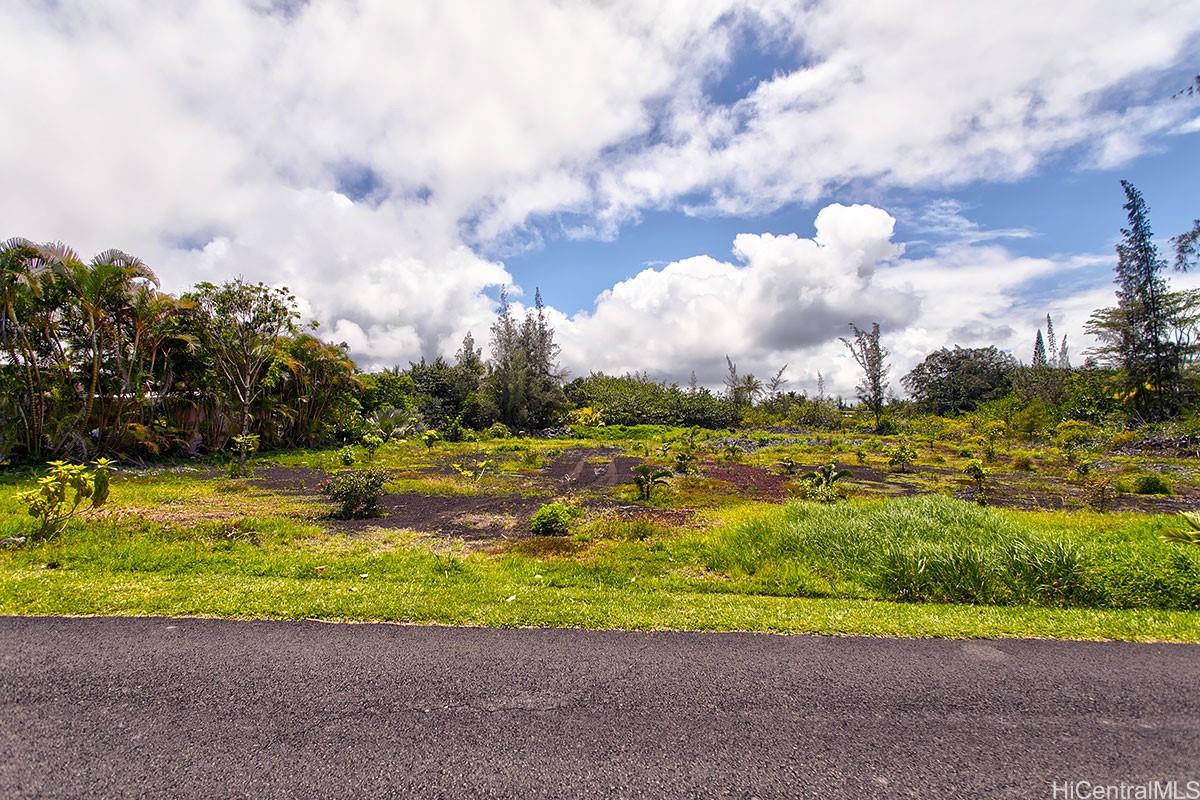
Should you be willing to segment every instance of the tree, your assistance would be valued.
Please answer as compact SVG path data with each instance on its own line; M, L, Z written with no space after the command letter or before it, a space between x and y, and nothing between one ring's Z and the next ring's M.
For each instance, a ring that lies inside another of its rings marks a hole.
M514 318L506 291L501 291L500 312L492 328L492 358L487 383L489 393L501 420L511 428L522 430L541 429L555 423L566 409L566 398L562 388L563 375L558 363L559 348L554 339L553 331L547 319L540 291L535 292L535 305L520 325Z
M979 404L1002 397L1011 391L1014 373L1019 365L1011 355L994 347L978 348L964 348L956 346L952 349L942 348L930 354L901 379L903 386L922 409L935 414L943 414L972 410Z
M727 354L727 374L724 380L727 396L734 405L741 408L751 407L764 391L764 385L753 374L739 375L736 365Z
M1036 336L1032 357L1032 367L1045 369L1048 365L1048 360L1046 348L1041 329L1038 329Z
M1200 218L1193 222L1192 229L1180 235L1173 237L1171 241L1176 253L1175 267L1177 271L1187 271L1200 264Z
M280 337L294 333L299 316L294 297L284 288L273 288L261 283L250 283L237 279L218 286L202 282L187 297L195 303L193 318L199 337L210 360L214 375L232 414L236 417L238 436L249 434L252 406L264 392L268 371L278 355ZM245 452L239 449L238 465L244 471Z
M1117 365L1124 373L1124 394L1135 413L1147 419L1161 419L1173 413L1181 405L1184 368L1190 357L1192 333L1186 321L1191 315L1192 304L1186 293L1171 293L1162 272L1166 266L1154 242L1147 205L1141 193L1129 181L1121 181L1129 227L1122 228L1115 270L1118 303L1115 308L1097 310L1089 321L1087 330L1102 343L1093 353Z
M863 371L863 379L856 388L858 399L873 413L876 432L882 429L882 415L888 383L886 376L890 368L887 363L888 351L880 344L880 327L877 322L872 324L871 331L862 331L855 324L849 323L853 333L853 339L840 338Z

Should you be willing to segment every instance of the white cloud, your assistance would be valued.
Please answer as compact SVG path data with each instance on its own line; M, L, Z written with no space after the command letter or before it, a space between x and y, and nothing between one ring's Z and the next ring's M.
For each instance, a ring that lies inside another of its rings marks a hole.
M1092 2L969 3L885 0L857 4L748 0L476 3L463 0L160 3L153 0L15 0L0 7L0 173L6 178L0 209L8 234L69 241L85 254L118 245L154 263L169 289L239 275L290 285L330 334L347 340L364 364L380 365L453 349L465 329L483 338L493 306L487 295L513 278L493 254L536 242L543 216L570 213L569 236L607 236L648 208L741 211L812 199L845 182L925 188L1022 177L1052 156L1080 147L1088 164L1118 164L1153 146L1159 133L1190 131L1186 105L1149 92L1180 60L1200 30L1199 0L1137 0L1097 12ZM593 311L562 322L570 353L604 368L648 368L677 376L728 351L760 370L804 352L835 353L828 330L873 317L910 329L917 307L954 300L940 288L974 268L952 250L937 251L934 262L898 261L889 217L876 209L831 207L822 213L818 237L738 236L734 263L696 257L637 274L602 295ZM705 90L724 74L749 31L801 65L752 84L742 101L721 106ZM971 229L958 208L942 208L939 222L964 245L1022 233ZM986 248L997 275L1045 270ZM953 330L925 327L908 334L914 347ZM988 309L1013 300L1005 290L985 300ZM959 325L995 322L959 314Z
M733 251L739 263L719 261L706 256L683 259L657 269L647 269L600 295L593 311L556 320L566 364L576 375L595 368L617 373L644 369L659 377L684 383L693 370L704 384L718 385L728 353L743 371L768 376L787 363L791 388L813 390L819 370L831 391L851 394L859 374L838 337L848 335L850 322L863 328L880 321L885 344L892 352L893 386L899 392L899 377L932 350L948 345L979 346L995 344L1027 359L1035 331L1049 311L1058 318L1058 330L1080 346L1083 326L1092 309L1113 302L1108 256L1022 257L997 244L979 244L977 227L963 224L964 235L934 247L929 255L919 258L903 257L903 248L892 241L894 219L879 208L862 205L848 207L834 204L818 213L813 240L791 235L741 234L735 238ZM1049 279L1070 290L1062 296L1043 290L1030 302L1027 291L1034 282Z

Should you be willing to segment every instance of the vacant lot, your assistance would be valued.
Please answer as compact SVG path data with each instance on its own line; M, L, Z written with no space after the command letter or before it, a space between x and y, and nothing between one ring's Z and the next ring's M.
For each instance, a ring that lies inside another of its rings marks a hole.
M310 617L480 624L884 633L933 636L1028 635L1200 641L1200 547L1167 540L1184 525L1175 512L1200 506L1200 461L1180 447L1126 452L1096 447L1082 471L1079 452L1003 448L990 459L982 485L962 472L980 454L949 435L908 436L912 458L896 460L897 438L785 430L702 432L649 426L579 429L571 436L450 443L388 442L370 457L364 449L292 451L256 459L252 476L232 479L220 463L121 471L114 477L110 505L73 522L56 538L9 547L0 553L0 613L177 614L294 618ZM333 474L368 466L387 473L379 514L367 519L338 520L322 490ZM0 537L28 536L33 527L15 498L35 477L18 471L0 483ZM529 524L537 509L551 501L567 505L571 522L565 535L534 536ZM837 502L814 502L810 472L832 461L849 474L836 482ZM644 464L670 474L640 499L633 471ZM1167 494L1137 494L1145 476L1157 476ZM1097 500L1094 486L1102 479L1112 495Z

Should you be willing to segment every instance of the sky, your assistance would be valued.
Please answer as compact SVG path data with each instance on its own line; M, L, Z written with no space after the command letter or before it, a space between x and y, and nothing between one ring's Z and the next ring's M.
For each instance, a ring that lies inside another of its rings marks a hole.
M1113 247L1123 221L1123 177L1144 191L1161 245L1200 216L1200 97L1174 97L1200 70L1200 0L1077 1L815 0L544 1L234 0L0 0L0 235L65 241L85 255L115 247L140 256L170 290L237 277L290 287L325 337L347 343L359 364L372 369L455 352L467 330L484 342L503 287L521 312L540 287L570 375L639 370L665 380L719 383L728 354L743 372L770 375L786 365L787 388L812 391L819 371L834 392L852 394L857 370L838 338L878 321L892 358L892 383L934 348L996 344L1027 360L1038 325L1050 312L1078 362L1089 345L1082 330L1091 310L1112 303ZM1194 275L1175 275L1174 286L1200 285Z

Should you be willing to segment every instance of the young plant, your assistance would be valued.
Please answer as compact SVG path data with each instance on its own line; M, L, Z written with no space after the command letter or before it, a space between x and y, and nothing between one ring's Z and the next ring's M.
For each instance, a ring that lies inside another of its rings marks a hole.
M355 462L355 453L352 447L348 446L340 448L337 455L340 463L344 466L352 466Z
M1097 475L1086 482L1084 489L1084 501L1086 506L1097 513L1105 513L1110 507L1116 495L1115 487L1109 477L1102 475Z
M889 465L896 468L901 472L907 472L908 468L913 464L918 456L918 453L910 446L906 440L901 439L898 443L886 451Z
M800 465L793 459L789 456L786 456L777 463L781 474L788 475L795 475Z
M368 433L361 438L361 443L366 451L368 461L372 461L376 452L384 443L384 438L374 433Z
M452 468L460 475L465 478L479 482L485 474L493 469L494 465L494 461L490 459L486 459L477 463L471 468L464 467L460 464L456 463L451 464Z
M437 430L429 429L422 434L422 440L427 449L432 449L436 443L441 437Z
M647 465L639 465L633 469L633 481L638 491L638 499L647 501L651 500L653 490L655 486L663 486L668 485L668 480L671 474L668 470Z
M841 498L836 484L841 480L851 475L848 471L838 470L835 463L831 462L818 468L804 476L806 484L806 496L810 499L831 504Z
M989 463L995 459L997 454L996 446L999 441L1007 432L1007 426L1002 422L998 420L989 420L983 424L980 430L980 434L983 441L983 447L984 459Z
M691 472L693 462L695 457L692 453L685 450L682 450L676 453L674 466L675 472L681 475L685 475Z
M387 479L387 473L374 467L361 470L344 470L336 473L325 486L324 493L339 504L333 516L342 519L362 519L377 516L379 501L383 493L383 486Z
M93 462L93 468L89 469L83 465L74 465L61 461L49 462L49 473L38 480L37 488L17 495L18 501L26 506L28 514L37 521L38 527L33 536L36 539L49 538L57 535L71 518L81 513L102 507L108 499L110 490L110 476L113 464L111 460L101 458Z
M248 461L249 456L258 450L260 439L257 434L242 434L231 437L237 459L229 465L229 473L231 477L246 477L251 475L253 470Z
M980 505L987 505L987 483L988 473L983 464L978 460L971 460L962 471L971 481L974 491L974 499Z
M723 453L726 460L730 462L737 462L741 459L743 452L740 446L733 442L727 442L723 448Z

